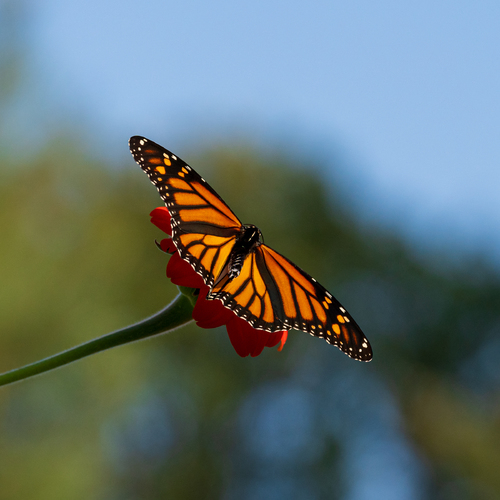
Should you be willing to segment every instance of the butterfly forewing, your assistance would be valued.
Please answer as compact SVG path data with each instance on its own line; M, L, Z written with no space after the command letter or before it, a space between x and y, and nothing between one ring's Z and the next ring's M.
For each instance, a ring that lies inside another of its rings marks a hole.
M241 223L231 210L203 178L181 159L154 142L139 136L135 136L130 139L130 149L135 160L148 175L151 181L155 185L171 216L172 224L172 238L182 258L190 263L209 286L213 285L215 278L219 275L228 259L237 237L241 230Z

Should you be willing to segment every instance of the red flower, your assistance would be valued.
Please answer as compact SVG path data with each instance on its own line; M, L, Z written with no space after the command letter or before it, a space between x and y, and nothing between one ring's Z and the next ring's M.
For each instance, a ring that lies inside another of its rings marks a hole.
M218 300L205 300L210 288L204 282L201 276L196 273L189 263L183 260L179 255L171 238L167 238L161 241L159 245L162 250L171 254L167 267L167 275L174 284L191 288L196 288L200 290L196 304L193 311L193 318L198 326L205 328L213 328L225 325L231 342L238 355L242 357L250 355L254 357L259 355L265 347L275 347L281 340L281 344L278 350L281 351L287 339L288 331L283 331L271 333L253 328L248 322L238 317L235 313L223 306L222 302ZM171 236L171 217L166 207L158 207L151 212L151 222L167 234Z

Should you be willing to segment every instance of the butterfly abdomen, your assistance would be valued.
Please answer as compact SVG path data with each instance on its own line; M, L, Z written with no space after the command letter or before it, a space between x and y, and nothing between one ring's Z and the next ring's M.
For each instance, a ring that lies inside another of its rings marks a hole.
M244 225L241 234L238 238L231 253L229 264L228 276L230 280L236 278L240 274L244 261L248 254L252 251L254 247L261 243L261 232L255 225Z

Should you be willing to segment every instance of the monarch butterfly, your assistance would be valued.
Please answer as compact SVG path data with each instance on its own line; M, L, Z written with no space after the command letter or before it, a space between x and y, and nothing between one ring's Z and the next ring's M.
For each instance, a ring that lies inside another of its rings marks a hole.
M128 142L134 159L147 174L157 189L171 215L172 239L182 259L188 262L210 288L207 300L221 300L224 306L249 323L253 328L274 332L295 328L325 340L356 360L369 361L372 357L371 346L358 325L337 300L318 282L286 258L262 242L262 234L255 225L243 225L228 206L200 175L181 159L159 145L143 137L135 136Z

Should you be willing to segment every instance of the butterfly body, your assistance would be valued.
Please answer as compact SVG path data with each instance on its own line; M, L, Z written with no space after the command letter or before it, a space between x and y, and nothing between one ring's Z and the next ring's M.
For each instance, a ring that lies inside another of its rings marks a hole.
M249 253L253 251L256 246L260 245L262 235L259 229L253 225L244 225L241 235L237 239L234 246L228 261L228 275L229 279L233 279L239 276L244 262Z
M143 137L135 136L130 139L130 148L134 158L157 188L171 215L172 239L181 257L189 263L209 287L208 300L221 300L224 305L257 329L275 332L294 328L324 339L329 343L338 347L352 358L367 362L373 357L370 344L355 321L336 299L318 282L283 256L262 242L262 234L255 225L243 225L227 205L199 174L179 158L157 144Z

